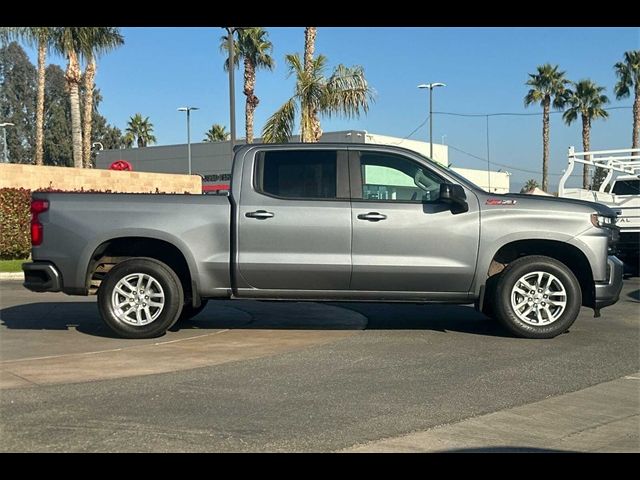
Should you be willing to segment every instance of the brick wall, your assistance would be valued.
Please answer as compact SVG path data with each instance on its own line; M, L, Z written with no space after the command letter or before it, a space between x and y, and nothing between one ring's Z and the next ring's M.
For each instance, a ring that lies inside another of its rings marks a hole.
M110 190L114 192L129 193L141 193L158 191L168 193L181 193L188 192L194 194L202 194L202 182L201 177L194 175L186 175L120 171L96 169L80 169L65 167L42 166L15 164L0 164L0 188L6 187L23 188L33 190L50 187L63 190Z

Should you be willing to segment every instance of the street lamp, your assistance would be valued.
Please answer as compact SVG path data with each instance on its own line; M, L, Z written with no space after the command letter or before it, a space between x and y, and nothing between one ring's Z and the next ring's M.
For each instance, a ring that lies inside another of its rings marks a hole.
M187 128L188 153L188 172L190 176L192 174L191 161L191 154L190 131L190 111L195 110L199 110L199 107L181 107L176 110L186 112Z
M8 147L6 137L6 127L9 126L15 126L15 124L10 122L3 122L5 123L0 123L0 127L2 128L3 136L2 135L3 141L3 163L9 163L8 152Z
M447 85L443 83L435 82L436 83L421 84L417 87L421 89L428 88L430 92L429 97L429 109L430 131L430 157L433 161L433 147L432 136L433 130L432 132L433 120L432 109L433 103L432 99L433 89L437 87L443 87Z
M244 29L241 27L224 27L227 31L227 46L229 54L228 62L229 60L229 88L230 110L230 140L231 156L233 159L234 149L236 138L235 111L235 96L234 71L235 67L234 52L234 32Z

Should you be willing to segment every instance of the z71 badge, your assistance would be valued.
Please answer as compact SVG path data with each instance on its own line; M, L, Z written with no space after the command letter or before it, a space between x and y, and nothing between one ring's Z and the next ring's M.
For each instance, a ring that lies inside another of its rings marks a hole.
M517 201L512 199L487 199L485 203L486 205L499 206L505 206L514 205L518 202Z

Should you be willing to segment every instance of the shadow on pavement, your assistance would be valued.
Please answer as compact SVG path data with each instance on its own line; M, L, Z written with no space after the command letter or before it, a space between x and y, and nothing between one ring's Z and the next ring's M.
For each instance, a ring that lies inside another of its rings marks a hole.
M543 448L511 446L494 446L490 447L484 447L443 450L436 452L439 453L570 453L572 454L580 452L569 450L564 450Z
M634 300L640 301L640 289L637 289L627 294L628 297Z
M469 306L422 304L346 303L286 302L233 300L209 301L208 306L197 317L175 324L171 331L194 329L281 329L304 330L416 330L450 331L487 336L512 337L496 322L492 321ZM12 306L0 310L0 324L9 329L34 330L64 330L75 329L84 334L102 337L117 338L102 321L94 302L43 302Z

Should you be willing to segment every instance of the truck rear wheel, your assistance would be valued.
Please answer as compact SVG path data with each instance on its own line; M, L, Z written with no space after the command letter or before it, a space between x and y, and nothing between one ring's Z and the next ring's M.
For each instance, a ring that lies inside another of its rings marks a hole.
M176 322L180 315L184 301L184 295L181 283L176 273L165 264L155 259L139 257L123 261L111 269L101 284L98 293L98 303L100 314L104 322L118 335L125 338L152 338L160 336Z
M527 338L552 338L568 330L578 316L582 302L582 294L579 283L572 271L565 265L553 258L537 255L533 255L520 258L510 263L503 271L498 279L494 293L494 315L508 330L517 336Z

